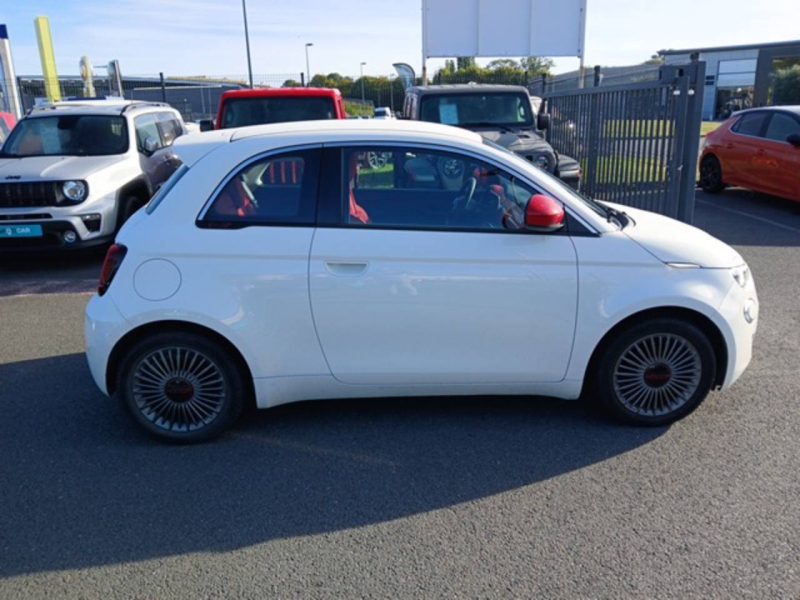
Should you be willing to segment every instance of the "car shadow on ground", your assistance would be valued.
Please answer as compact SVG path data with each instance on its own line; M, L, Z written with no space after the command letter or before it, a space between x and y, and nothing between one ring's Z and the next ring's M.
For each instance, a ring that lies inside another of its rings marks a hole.
M28 255L18 254L0 255L0 296L41 293L79 293L92 291L96 288L103 262L104 256L100 250L92 251L87 250L57 253Z
M116 400L102 397L92 382L82 354L0 365L0 389L6 390L0 432L0 550L0 576L90 567L200 552L221 552L283 538L344 530L436 510L540 482L637 449L663 434L667 429L623 427L578 403L546 399L482 397L478 398L359 400L302 403L249 414L232 432L214 442L198 446L164 445L141 433Z

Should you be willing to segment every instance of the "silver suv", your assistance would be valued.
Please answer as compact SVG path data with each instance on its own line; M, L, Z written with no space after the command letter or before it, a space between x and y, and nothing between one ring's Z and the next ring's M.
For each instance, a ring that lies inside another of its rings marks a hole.
M87 100L55 103L34 109L19 122L3 145L0 154L0 251L21 250L82 248L107 244L126 220L143 205L180 164L172 149L173 140L187 132L180 113L166 104L116 100Z

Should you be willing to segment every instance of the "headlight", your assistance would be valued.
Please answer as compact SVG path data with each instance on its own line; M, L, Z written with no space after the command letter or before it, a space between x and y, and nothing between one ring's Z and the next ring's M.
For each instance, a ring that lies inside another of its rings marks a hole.
M731 269L731 273L733 277L736 282L741 288L745 288L750 280L750 273L748 265L743 265Z
M85 199L86 195L86 184L81 181L67 181L62 185L62 190L66 198L74 202L79 202Z
M539 155L535 156L532 162L537 166L543 169L547 169L549 165L548 159L546 155Z

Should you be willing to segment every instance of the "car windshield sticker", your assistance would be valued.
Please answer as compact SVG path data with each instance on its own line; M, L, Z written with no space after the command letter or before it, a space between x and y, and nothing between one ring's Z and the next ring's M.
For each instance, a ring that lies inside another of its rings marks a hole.
M457 125L458 123L458 114L457 105L453 104L439 104L439 112L440 124Z

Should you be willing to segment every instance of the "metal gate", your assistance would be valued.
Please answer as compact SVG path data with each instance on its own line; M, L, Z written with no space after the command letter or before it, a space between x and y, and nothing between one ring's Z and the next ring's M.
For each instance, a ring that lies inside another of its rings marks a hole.
M693 219L694 199L705 69L705 62L694 61L690 64L662 66L656 81L547 93L543 94L546 110L551 116L551 125L547 132L547 139L557 152L578 159L582 169L581 191L588 196L656 212L691 223Z

